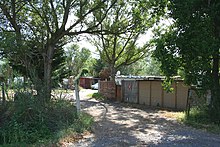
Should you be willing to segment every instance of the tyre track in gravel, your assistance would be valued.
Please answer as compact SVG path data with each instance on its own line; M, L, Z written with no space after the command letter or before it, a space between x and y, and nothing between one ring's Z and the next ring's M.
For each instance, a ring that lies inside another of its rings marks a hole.
M150 108L151 107L142 106L139 108L135 108L123 103L109 102L99 102L93 99L84 98L81 102L83 111L88 113L92 115L95 119L94 125L92 129L93 133L84 137L85 138L79 141L80 142L71 143L67 146L72 147L126 147L131 146L136 147L168 147L172 146L185 147L220 147L220 135L212 134L202 130L198 130L184 125L179 123L173 118L169 118L165 115L170 112L162 110Z

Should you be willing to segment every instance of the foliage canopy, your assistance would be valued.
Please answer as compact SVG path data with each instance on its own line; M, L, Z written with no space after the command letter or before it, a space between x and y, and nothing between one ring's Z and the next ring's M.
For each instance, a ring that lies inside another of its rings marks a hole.
M206 92L207 90L211 90L212 96L210 107L212 119L219 123L220 117L220 95L219 88L220 90L219 81L219 60L220 38L220 2L213 0L186 0L184 1L178 0L174 1L170 1L167 3L168 13L168 17L173 18L173 24L166 30L162 30L160 29L156 30L157 34L155 41L156 49L154 53L155 57L162 63L161 68L166 76L170 77L176 75L179 70L183 71L185 80L187 84L191 85L191 84L199 86Z

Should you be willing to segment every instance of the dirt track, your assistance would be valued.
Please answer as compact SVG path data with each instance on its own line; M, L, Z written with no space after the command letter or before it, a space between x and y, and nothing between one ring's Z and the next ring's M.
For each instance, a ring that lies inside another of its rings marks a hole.
M220 147L220 135L211 134L201 130L197 130L179 123L173 118L169 117L169 112L156 109L153 109L148 107L136 108L125 105L127 104L123 104L112 102L99 102L93 99L88 99L83 91L81 99L83 99L81 103L83 111L87 112L95 117L96 124L93 127L93 134L88 135L82 140L76 143L71 143L66 146L73 147L83 147L87 146L96 147L123 147L134 146L143 147L147 146L154 147L154 146L165 147L175 146L182 147Z

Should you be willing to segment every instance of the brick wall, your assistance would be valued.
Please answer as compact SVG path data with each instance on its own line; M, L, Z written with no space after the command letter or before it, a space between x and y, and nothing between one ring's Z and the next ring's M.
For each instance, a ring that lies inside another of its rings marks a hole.
M109 99L116 100L116 86L114 81L99 81L100 88L99 86L99 92L107 98Z

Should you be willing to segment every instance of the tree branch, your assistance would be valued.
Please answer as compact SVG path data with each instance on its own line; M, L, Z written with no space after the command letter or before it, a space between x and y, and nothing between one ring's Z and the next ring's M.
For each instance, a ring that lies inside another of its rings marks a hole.
M44 16L41 15L41 14L35 6L30 2L29 1L30 6L34 9L36 14L41 18L45 25L48 31L48 32L52 33L50 27L50 26L45 14L43 14ZM44 11L43 10L43 12L44 12Z
M72 25L66 30L66 35L70 35L75 33L70 32L72 29L84 19L85 19L85 17L89 15L91 13L100 8L100 3L98 4L94 7L92 8L80 18ZM113 2L109 7L106 12L104 16L101 20L100 22L99 22L95 25L87 29L87 31L92 30L101 24L101 23L105 18L108 12L113 6L116 2L118 0L114 0ZM101 2L103 3L108 0L104 0L104 1ZM97 32L99 31L94 31ZM83 32L82 30L81 32ZM99 32L101 32L100 30ZM81 34L80 32L79 34Z
M55 22L56 31L59 27L58 24L58 20L55 8L54 7L53 0L50 0L50 4L52 9L52 15Z

